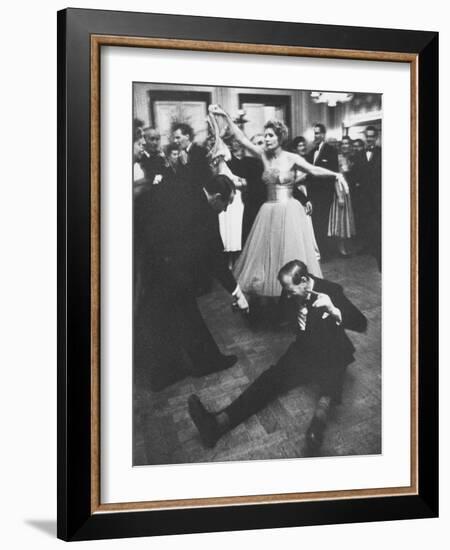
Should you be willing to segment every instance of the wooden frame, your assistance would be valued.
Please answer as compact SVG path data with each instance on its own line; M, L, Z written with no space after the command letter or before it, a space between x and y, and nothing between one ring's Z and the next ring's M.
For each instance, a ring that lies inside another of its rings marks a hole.
M292 526L363 521L432 517L438 514L437 463L438 428L437 319L437 213L431 219L426 213L437 212L437 164L438 109L437 104L438 40L437 33L363 28L347 28L315 25L69 9L58 13L58 328L58 537L73 540ZM391 61L411 64L411 289L411 370L411 486L387 489L231 497L214 499L110 504L100 503L99 391L100 253L100 120L99 116L100 48L105 45L318 57Z

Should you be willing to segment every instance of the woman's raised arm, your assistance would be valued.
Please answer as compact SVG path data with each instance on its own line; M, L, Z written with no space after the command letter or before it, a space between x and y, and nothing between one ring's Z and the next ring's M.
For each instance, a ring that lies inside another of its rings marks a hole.
M254 156L261 158L264 156L263 152L251 142L241 129L234 123L229 114L218 105L209 105L209 113L216 116L221 116L225 118L233 135L238 142L244 147Z

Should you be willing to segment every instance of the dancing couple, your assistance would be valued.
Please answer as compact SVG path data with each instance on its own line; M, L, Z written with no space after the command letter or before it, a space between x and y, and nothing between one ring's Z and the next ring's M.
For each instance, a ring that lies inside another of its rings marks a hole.
M264 165L263 179L267 189L267 200L261 207L255 220L242 252L234 267L234 275L244 293L251 296L280 297L281 287L278 277L279 269L288 262L298 258L306 263L311 274L318 277L322 276L313 229L303 205L293 197L297 170L302 171L316 178L335 178L335 185L338 192L348 193L348 187L344 177L339 173L308 163L302 156L282 149L288 137L288 130L284 123L276 120L268 121L264 128L265 147L261 148L254 145L225 111L217 105L210 105L209 110L210 117L224 119L232 136L252 155L260 159Z

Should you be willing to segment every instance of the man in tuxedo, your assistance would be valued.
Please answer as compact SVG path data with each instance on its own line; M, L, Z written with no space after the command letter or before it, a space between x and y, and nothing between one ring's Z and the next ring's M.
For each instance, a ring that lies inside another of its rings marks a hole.
M236 308L246 311L248 304L228 267L219 231L218 214L226 209L233 199L235 191L233 182L226 176L220 175L208 180L200 189L187 189L185 185L160 185L152 196L141 195L135 209L135 239L142 245L142 300L135 314L135 337L134 360L138 383L149 384L152 390L157 391L188 375L201 376L230 367L238 360L234 355L227 356L222 354L209 331L197 305L196 292L200 281L207 273L215 277L232 296L232 301Z
M320 178L309 178L308 192L312 205L312 218L315 235L321 255L321 259L325 260L329 257L331 250L328 235L328 227L330 208L332 203L335 190L335 177L325 178ZM312 164L326 168L334 172L339 172L338 155L336 149L325 141L326 133L325 125L318 123L314 127L314 147L307 156L307 160Z
M160 139L160 134L158 130L151 127L144 128L145 147L140 159L140 163L145 177L146 185L149 189L159 178L167 164L165 156L161 148Z
M364 194L364 211L365 227L364 232L366 240L367 250L376 260L380 272L382 267L381 254L381 248L382 194L382 154L381 147L377 145L378 135L378 130L373 126L367 126L365 130L366 148L362 158L362 172L361 176Z
M133 169L136 179L133 186L135 203L139 204L143 202L148 203L150 199L154 194L163 177L163 173L167 170L168 164L165 156L161 149L160 140L160 134L157 129L150 127L142 128L138 127L137 134L139 137L138 148L135 141L135 151L138 154ZM134 286L134 295L133 300L135 304L139 301L142 289L142 243L135 240L133 244ZM144 199L139 197L144 194Z
M211 176L211 170L207 158L207 153L206 149L193 141L194 135L193 129L189 124L183 123L176 123L172 128L172 138L174 143L178 146L180 153L179 160L181 165L184 166L184 176L191 186L201 189L205 183Z
M284 291L291 300L296 329L296 338L276 364L265 371L236 399L225 409L217 413L209 413L195 394L188 399L189 413L200 434L203 443L211 448L223 434L263 408L280 394L288 391L294 387L310 382L316 382L319 388L319 398L313 418L306 435L308 452L315 453L320 449L330 407L335 402L339 402L346 368L354 359L354 348L344 329L365 332L367 325L366 318L346 297L341 286L335 283L309 275L306 264L298 260L293 260L282 267L279 273L279 279Z

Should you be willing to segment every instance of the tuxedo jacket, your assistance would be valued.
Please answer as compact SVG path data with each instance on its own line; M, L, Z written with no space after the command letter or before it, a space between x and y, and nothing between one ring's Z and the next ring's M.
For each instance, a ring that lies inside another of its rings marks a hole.
M184 167L184 177L191 185L201 190L205 184L211 177L211 172L207 158L207 149L196 143L192 143L187 154L187 163Z
M347 329L363 333L367 328L367 319L363 314L346 296L341 285L324 279L313 277L314 283L313 291L327 294L335 306L340 310L342 317L342 323L338 325L333 317L329 316L324 319L323 315L326 311L324 307L316 308L312 307L316 299L313 294L310 300L306 302L307 312L306 327L304 331L300 330L296 319L299 307L295 299L291 311L292 319L295 323L296 337L296 344L302 361L313 364L320 368L329 368L329 365L345 366L353 361L354 347L345 330Z
M156 154L153 154L148 157L143 156L140 161L140 164L144 174L147 184L152 185L155 176L159 174L161 175L166 168L167 165L165 157L160 153Z
M381 209L382 187L382 152L380 147L374 146L370 160L367 160L366 151L354 154L354 183L357 187L359 192L359 207L365 224L372 224L381 225Z
M362 155L362 165L363 175L362 173L363 184L368 194L373 200L376 203L380 202L380 208L381 206L382 161L382 154L380 146L374 146L370 160L367 160L367 155L365 151Z
M233 174L246 180L247 186L243 189L242 198L244 205L252 208L259 209L260 207L266 200L267 193L265 184L262 180L263 166L262 162L258 158L244 156L241 160L233 156L227 164Z
M228 267L219 230L218 215L210 207L203 189L192 189L186 181L177 185L160 185L153 194L145 193L137 198L135 206L135 240L139 242L143 252L143 282L146 286L173 295L185 292L195 292L205 279L214 276L230 293L236 288L236 282Z
M314 156L316 149L315 147L307 154L306 158L310 164L328 169L334 172L338 172L339 170L338 155L336 149L331 145L325 142L324 142L314 163ZM328 178L324 177L314 178L314 182L309 187L311 195L319 193L334 194L334 186L335 178L333 177Z
M306 157L309 163L314 165L329 169L332 171L337 172L339 171L338 157L337 150L333 146L326 142L324 142L317 157L314 163L314 155L317 148L315 147L308 153Z

